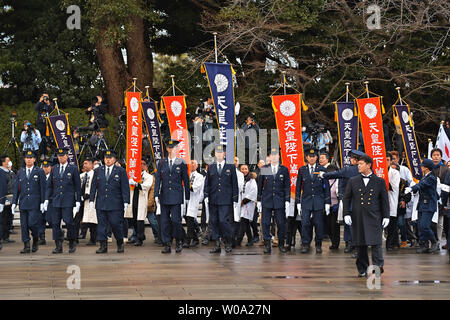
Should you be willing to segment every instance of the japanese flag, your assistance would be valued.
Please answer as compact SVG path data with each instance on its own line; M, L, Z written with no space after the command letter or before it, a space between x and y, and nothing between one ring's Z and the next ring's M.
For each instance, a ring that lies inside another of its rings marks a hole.
M450 158L450 141L445 132L443 125L441 123L436 142L435 147L441 149L442 151L442 160L447 162Z

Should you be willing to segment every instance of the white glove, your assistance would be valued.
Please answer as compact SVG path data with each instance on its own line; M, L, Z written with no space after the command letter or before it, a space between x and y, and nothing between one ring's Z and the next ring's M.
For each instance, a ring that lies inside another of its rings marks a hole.
M0 204L0 213L2 213L4 209L4 205L2 204Z
M260 201L258 201L257 204L257 212L262 212L262 205Z
M346 224L350 226L352 224L352 220L350 215L346 215L345 217L344 215L344 220L345 224Z
M124 211L127 211L127 209L129 205L128 203L124 203Z
M16 204L12 204L11 207L12 214L13 216L15 211L16 205Z
M204 198L205 205L207 208L209 203L209 199L207 196L206 198Z
M159 197L155 197L155 201L158 206L160 205Z
M44 203L41 203L40 205L40 209L41 213L44 213L45 212L44 207Z
M323 177L325 173L326 172L320 171L318 175L319 175L320 178L324 178Z
M89 210L92 211L93 211L95 207L94 202L90 202L89 205Z
M285 208L289 208L290 207L290 203L291 202L287 201L285 203Z
M297 205L298 214L301 214L301 205L299 202Z
M133 179L129 179L129 183L131 186L135 186L137 184Z
M330 204L325 204L325 210L327 217L330 213Z
M406 187L405 190L405 195L411 192L412 192L412 188L410 187Z
M384 218L382 221L382 227L385 228L388 226L390 221L389 218Z
M80 209L81 203L80 202L76 202L75 208L75 212L78 213Z
M46 200L44 202L44 211L47 211L48 210L48 206L49 202L50 201Z

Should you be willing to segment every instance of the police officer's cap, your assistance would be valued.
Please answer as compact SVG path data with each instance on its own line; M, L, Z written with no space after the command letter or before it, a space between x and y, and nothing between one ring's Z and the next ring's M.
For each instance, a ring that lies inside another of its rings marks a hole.
M58 148L56 154L58 155L56 156L61 156L69 154L68 153L68 149L66 148Z
M167 142L166 146L169 148L173 148L179 144L179 141L172 139L171 139Z
M109 158L116 157L116 152L114 150L108 149L110 150L106 150L104 154L105 159L106 158Z
M35 151L29 150L28 149L25 153L25 156L23 157L28 158L35 158L36 156L34 152Z
M42 167L48 167L52 165L49 161L45 160L42 162Z
M357 150L352 150L350 156L351 157L357 159L358 159L363 156L366 155L364 152Z
M215 148L215 152L220 153L222 153L226 151L226 149L224 145L217 145Z
M434 167L433 161L429 159L423 159L422 163L420 165L429 169L430 170L432 170Z
M316 156L318 155L318 151L314 148L310 148L307 152L307 155L312 156Z
M278 155L279 153L279 148L272 147L270 150L270 154L273 155Z

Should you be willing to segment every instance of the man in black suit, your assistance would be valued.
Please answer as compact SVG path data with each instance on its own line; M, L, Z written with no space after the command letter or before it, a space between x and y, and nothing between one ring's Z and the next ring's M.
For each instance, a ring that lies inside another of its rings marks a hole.
M352 225L353 242L357 249L357 258L356 263L359 277L367 276L367 269L369 266L369 260L367 247L371 245L372 253L372 264L378 266L382 274L384 262L382 252L382 230L389 225L389 203L387 190L385 180L373 174L372 169L373 161L368 155L363 154L358 162L358 170L360 175L350 178L346 188L343 200L343 204L344 220L347 225Z

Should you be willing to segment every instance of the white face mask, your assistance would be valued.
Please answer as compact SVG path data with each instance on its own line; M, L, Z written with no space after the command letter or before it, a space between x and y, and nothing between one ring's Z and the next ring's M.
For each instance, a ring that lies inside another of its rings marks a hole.
M99 164L95 164L94 167L94 169L97 169L99 166Z
M8 169L11 169L13 165L13 164L10 160L8 163Z

